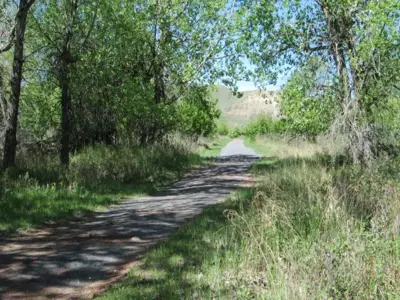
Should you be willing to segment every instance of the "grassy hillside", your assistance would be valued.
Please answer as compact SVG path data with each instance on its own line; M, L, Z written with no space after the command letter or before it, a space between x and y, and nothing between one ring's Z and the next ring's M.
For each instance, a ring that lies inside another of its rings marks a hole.
M221 121L225 122L232 126L237 126L246 125L249 120L254 118L257 115L261 113L268 113L275 117L277 114L277 103L276 105L277 94L273 92L246 91L239 96L236 96L226 87L222 85L218 85L213 87L211 93L212 98L218 100L218 106L222 112Z
M213 99L217 99L218 101L218 106L221 110L223 112L227 112L231 107L234 103L239 103L243 101L246 97L246 92L244 92L242 97L235 96L230 89L222 85L217 85L211 88L211 95Z

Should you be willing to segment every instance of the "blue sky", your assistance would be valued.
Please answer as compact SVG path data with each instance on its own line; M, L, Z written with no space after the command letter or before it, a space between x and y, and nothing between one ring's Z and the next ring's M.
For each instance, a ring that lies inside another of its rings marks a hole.
M254 83L249 81L239 81L238 84L238 89L240 92L257 90L258 89ZM268 85L266 88L266 90L271 91L276 91L281 90L282 85L286 83L286 80L279 80L276 85Z
M287 74L281 74L278 76L277 83L274 85L267 85L265 89L265 90L270 91L276 91L281 90L283 85L286 84L289 75ZM237 85L240 92L247 91L253 91L258 89L258 88L254 82L248 81L238 81ZM242 58L242 62L243 62L246 69L254 71L255 68L253 64L246 58Z

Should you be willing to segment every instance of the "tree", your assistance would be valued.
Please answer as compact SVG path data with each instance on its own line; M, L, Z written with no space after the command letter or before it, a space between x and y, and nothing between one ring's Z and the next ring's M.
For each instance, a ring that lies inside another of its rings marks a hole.
M381 106L388 100L387 93L398 76L399 58L398 50L399 39L398 28L399 10L399 2L394 0L376 1L378 0L356 1L345 0L335 1L316 0L312 1L270 1L260 0L245 4L251 8L252 13L247 21L251 28L246 37L245 47L251 53L250 58L258 67L259 73L268 74L272 82L280 71L288 72L298 69L308 62L310 58L316 58L327 66L329 89L334 84L336 95L341 107L336 124L340 125L342 131L348 135L350 143L349 145L354 161L366 164L372 155L371 131L373 130L371 112L372 106Z
M324 65L312 58L306 65L292 75L288 82L281 93L280 102L281 111L285 119L287 128L292 133L305 135L314 140L318 134L326 132L329 128L334 120L337 109L337 101L335 101L335 97L334 82L330 81L324 77L326 71Z
M78 61L78 57L89 38L97 16L90 1L76 0L52 0L47 3L47 6L37 12L35 25L41 39L41 43L44 43L46 52L51 64L51 69L48 74L54 74L57 79L61 95L61 123L60 161L63 166L68 166L69 162L71 146L71 131L72 107L71 84L71 67ZM40 48L40 45L35 46Z
M29 46L34 52L27 58L27 84L25 89L23 122L27 132L37 139L56 137L64 142L60 143L62 164L67 165L67 153L81 150L88 144L101 143L114 145L124 143L152 143L163 138L167 134L181 127L183 115L180 109L185 102L194 109L208 111L209 107L198 104L208 97L196 87L214 82L218 78L235 72L223 72L225 60L237 60L234 48L238 35L235 17L239 19L237 1L222 0L212 1L199 1L116 0L104 1L80 0L48 0L33 11L34 22L28 31ZM54 101L58 94L60 101L61 131L54 126L55 115L45 118L55 108ZM193 96L193 90L199 90L199 95ZM200 99L194 106L193 98Z
M14 45L14 52L12 72L10 101L8 107L8 118L6 126L5 135L3 161L3 168L6 169L14 165L15 161L17 142L17 134L18 118L22 76L22 72L24 60L24 52L25 32L27 24L27 17L30 9L36 0L20 0L15 20L15 26L12 32L12 38ZM7 46L1 50L6 51L11 48Z
M216 126L215 120L219 118L220 114L220 111L217 107L215 102L210 99L209 90L207 86L196 86L191 88L189 92L184 97L178 106L179 130L184 133L196 138L200 136L207 136L215 132Z

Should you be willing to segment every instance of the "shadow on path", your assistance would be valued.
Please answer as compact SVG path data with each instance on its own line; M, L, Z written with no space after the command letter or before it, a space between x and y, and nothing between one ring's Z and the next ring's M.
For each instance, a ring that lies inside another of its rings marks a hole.
M64 225L56 225L25 235L0 239L0 299L25 299L72 298L89 296L100 291L108 284L122 277L146 249L176 229L187 220L199 214L204 207L217 203L225 199L234 190L250 180L247 172L251 165L258 157L253 156L238 155L218 158L212 165L194 170L167 189L146 197L124 199L121 203L95 215L88 219L77 220Z

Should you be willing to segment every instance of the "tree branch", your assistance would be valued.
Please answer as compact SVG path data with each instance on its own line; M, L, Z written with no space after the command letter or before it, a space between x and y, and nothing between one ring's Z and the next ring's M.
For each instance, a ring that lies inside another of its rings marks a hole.
M2 48L0 48L0 53L6 52L12 48L15 36L15 25L10 34L10 35L8 43Z
M96 10L94 15L93 20L87 33L85 37L84 41L83 41L81 46L83 47L87 42L89 38L94 27L95 22L97 18L98 9L96 6Z
M35 2L37 0L31 0L29 2L28 0L27 6L28 11L29 10Z

